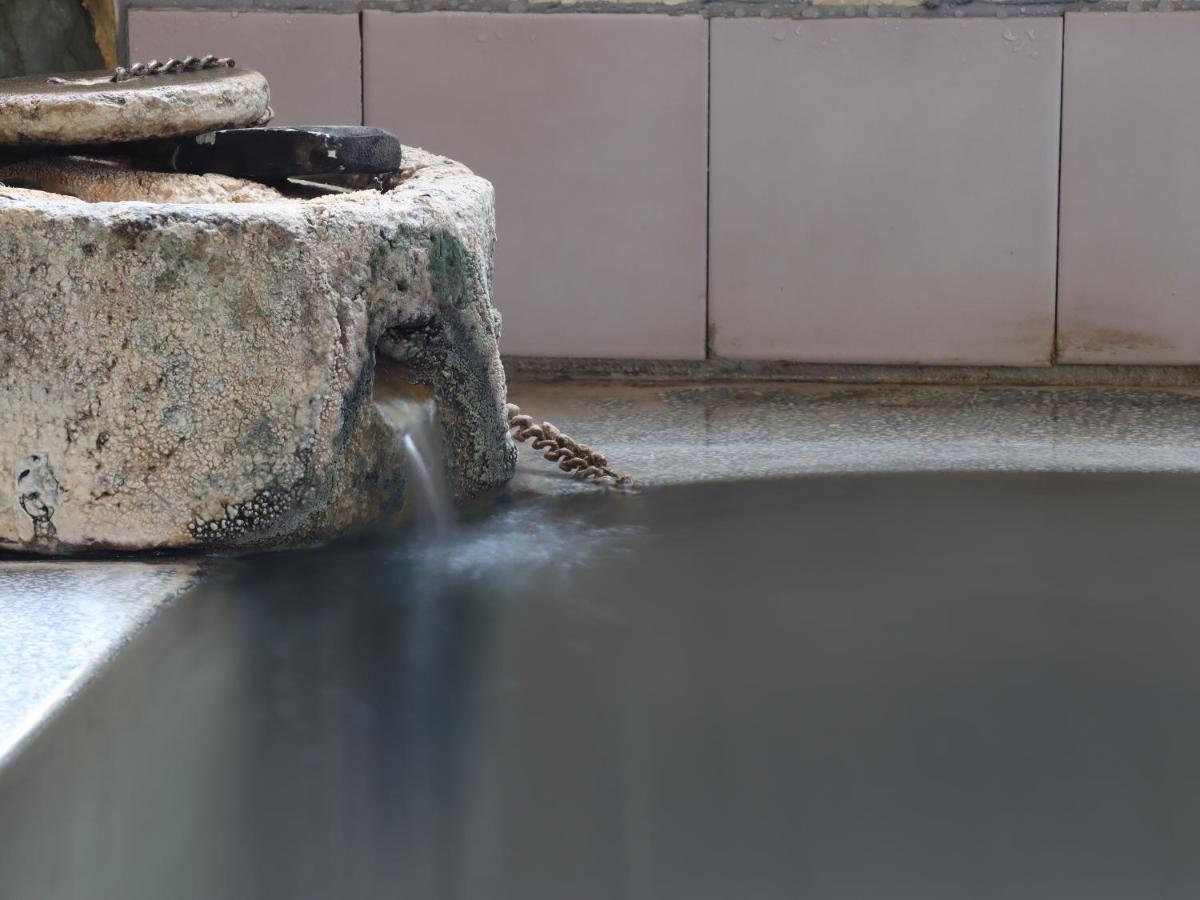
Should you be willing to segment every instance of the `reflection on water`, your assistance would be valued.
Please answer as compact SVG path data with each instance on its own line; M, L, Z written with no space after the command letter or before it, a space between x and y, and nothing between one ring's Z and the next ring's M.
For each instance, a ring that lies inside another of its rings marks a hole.
M593 494L504 504L441 538L392 532L323 550L240 561L157 621L105 679L0 779L0 872L12 895L105 898L682 898L1064 898L1193 897L1200 886L1199 728L1188 713L1200 686L1200 558L1195 553L1200 480L1165 476L892 475Z

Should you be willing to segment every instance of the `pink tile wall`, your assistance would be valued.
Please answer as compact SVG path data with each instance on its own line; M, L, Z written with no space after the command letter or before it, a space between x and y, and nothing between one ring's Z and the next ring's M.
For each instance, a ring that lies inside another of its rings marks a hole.
M1065 47L1059 324L1059 359L1074 363L1200 363L1200 12L1175 12L1164 14L1068 14Z
M1060 361L1084 363L1200 363L1200 171L1195 150L1200 144L1200 12L1069 14L1063 61L1061 19L712 20L711 143L709 133L708 23L699 17L604 14L363 13L361 48L356 14L132 10L129 15L131 57L138 59L217 51L268 74L278 123L352 123L365 120L396 131L403 140L464 160L497 186L499 226L495 298L505 316L504 351L511 355L702 358L707 325L714 354L730 358L879 363L1047 364L1055 330L1055 253L1059 257L1058 352ZM1061 248L1057 231L1060 88L1063 94Z
M143 61L212 53L235 58L241 65L261 71L270 82L272 105L276 115L271 124L361 124L361 69L359 19L357 14L193 11L131 9L128 16L130 59Z
M395 131L404 141L460 159L497 186L498 232L495 297L504 318L503 351L508 354L701 359L705 351L707 23L699 17L605 14L366 13L363 21L366 122Z
M1048 364L1054 324L1061 19L978 19L813 21L713 20L712 29L710 312L714 351L724 357L832 362L967 364Z

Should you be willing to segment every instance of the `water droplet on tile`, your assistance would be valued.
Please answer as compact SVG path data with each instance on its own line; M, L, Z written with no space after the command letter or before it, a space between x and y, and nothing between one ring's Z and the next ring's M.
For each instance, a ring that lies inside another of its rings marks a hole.
M786 39L786 35L783 31L778 31L773 34L773 38L777 41L782 41Z
M476 40L479 42L487 42L489 39L489 35L486 33L478 33Z

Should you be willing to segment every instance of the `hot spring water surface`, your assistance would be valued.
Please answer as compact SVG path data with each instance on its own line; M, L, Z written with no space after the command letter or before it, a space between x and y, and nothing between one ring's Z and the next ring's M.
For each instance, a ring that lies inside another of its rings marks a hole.
M175 605L0 780L0 894L103 898L464 898L530 900L757 898L1192 898L1200 888L1200 730L1193 709L1200 687L1200 479L1180 476L927 474L815 478L508 499L436 536L393 531L319 550L221 562L209 583Z

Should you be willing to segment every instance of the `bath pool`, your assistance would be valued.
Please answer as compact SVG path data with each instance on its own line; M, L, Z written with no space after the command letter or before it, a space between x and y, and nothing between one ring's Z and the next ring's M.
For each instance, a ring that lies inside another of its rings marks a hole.
M220 562L207 584L176 603L0 777L0 895L105 898L668 898L1012 898L1192 897L1199 887L1200 733L1192 708L1200 686L1199 478L1189 475L941 474L815 477L507 500L440 537L393 532L313 551Z

